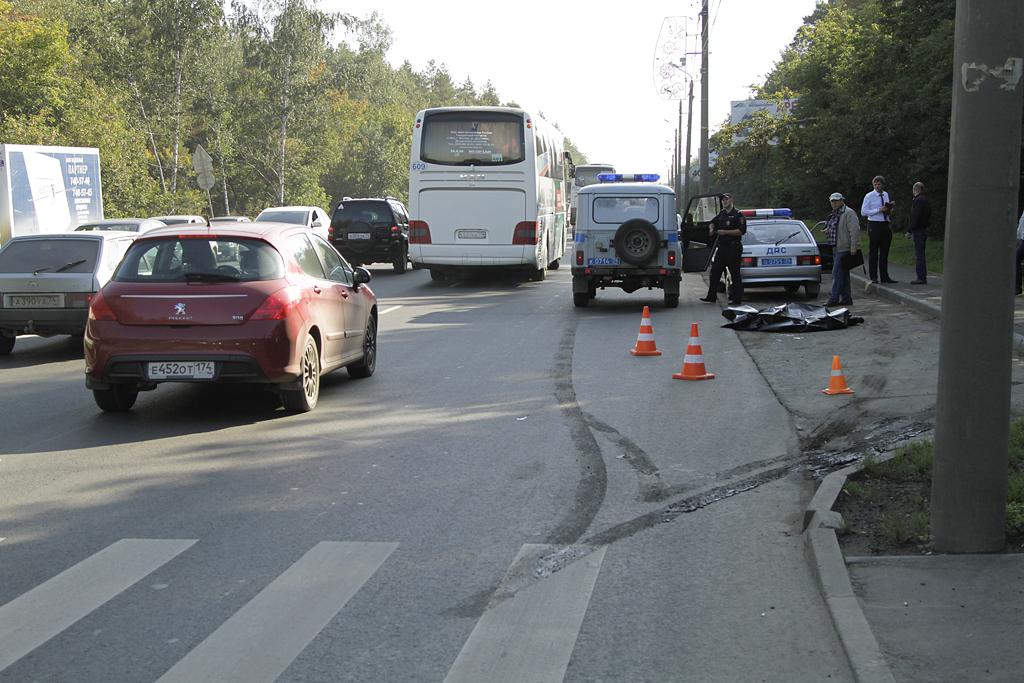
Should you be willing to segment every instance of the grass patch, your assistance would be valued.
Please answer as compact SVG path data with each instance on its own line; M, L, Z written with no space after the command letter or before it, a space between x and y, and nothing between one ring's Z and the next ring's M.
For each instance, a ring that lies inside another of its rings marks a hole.
M912 443L898 448L893 458L880 462L870 458L866 459L862 470L865 476L875 478L886 478L901 481L913 481L926 480L930 482L933 457L934 445L931 440Z

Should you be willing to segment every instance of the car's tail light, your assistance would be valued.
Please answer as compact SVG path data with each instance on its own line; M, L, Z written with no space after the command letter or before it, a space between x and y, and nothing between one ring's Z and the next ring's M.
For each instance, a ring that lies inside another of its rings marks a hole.
M88 316L90 320L101 321L117 321L117 317L105 300L101 292L97 292L91 299L89 306L89 311Z
M288 316L297 303L301 300L301 291L296 287L289 286L281 289L269 295L250 317L250 320L281 320Z
M72 308L88 308L93 295L92 293L69 293L66 298L67 307Z
M431 236L429 226L425 221L415 220L409 220L409 242L415 244L431 244Z
M328 237L329 239L333 239L335 235L335 229L333 225L328 226Z
M821 259L820 255L806 255L804 256L797 256L797 265L821 265Z
M584 265L584 251L576 251L576 266L580 266Z
M676 251L669 251L667 257L667 261L669 266L676 266Z
M741 266L756 266L756 257L744 257L741 261Z
M537 245L537 221L524 221L518 223L515 227L512 242L513 245Z
M390 227L390 232L393 233L398 233L399 231L399 227L396 225L394 225Z

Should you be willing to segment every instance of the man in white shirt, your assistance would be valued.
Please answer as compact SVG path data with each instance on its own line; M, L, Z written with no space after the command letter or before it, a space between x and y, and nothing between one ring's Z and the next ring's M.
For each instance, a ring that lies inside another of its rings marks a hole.
M869 274L872 282L879 282L879 275L881 283L897 283L888 276L888 256L892 238L889 219L893 204L889 193L884 190L885 179L879 175L873 178L872 183L874 190L866 194L862 202L861 215L867 218L869 239Z

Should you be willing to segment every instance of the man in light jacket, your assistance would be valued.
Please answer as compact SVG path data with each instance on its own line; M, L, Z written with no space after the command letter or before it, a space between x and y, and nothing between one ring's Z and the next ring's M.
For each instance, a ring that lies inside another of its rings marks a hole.
M826 306L846 305L852 305L852 290L849 272L843 267L844 256L860 252L860 228L857 213L845 204L845 198L841 193L835 192L829 198L833 210L826 222L826 229L830 234L835 229L835 243L832 274L833 280L831 294Z

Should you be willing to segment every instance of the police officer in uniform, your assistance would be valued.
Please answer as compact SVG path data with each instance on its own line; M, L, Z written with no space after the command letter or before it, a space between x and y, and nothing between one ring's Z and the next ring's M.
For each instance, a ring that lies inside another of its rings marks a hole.
M747 229L745 217L735 209L731 194L723 192L720 196L722 210L711 222L709 237L718 237L718 246L712 262L708 295L700 300L707 303L717 302L717 292L723 272L728 268L732 282L732 290L730 294L729 305L741 305L743 290L740 271L742 248L742 237Z

